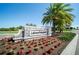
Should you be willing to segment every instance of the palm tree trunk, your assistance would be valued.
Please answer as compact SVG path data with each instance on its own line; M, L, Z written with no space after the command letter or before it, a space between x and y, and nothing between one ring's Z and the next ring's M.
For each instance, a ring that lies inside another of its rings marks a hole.
M53 31L55 34L55 22L53 22Z
M63 29L60 29L60 33L63 33Z
M55 26L55 22L53 20L52 29L52 36L56 31Z

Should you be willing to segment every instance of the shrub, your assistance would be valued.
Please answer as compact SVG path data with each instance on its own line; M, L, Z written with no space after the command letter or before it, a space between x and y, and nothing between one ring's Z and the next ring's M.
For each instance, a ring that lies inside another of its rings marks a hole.
M58 37L60 39L64 41L69 41L73 39L76 34L74 33L68 32L66 32L64 33Z
M50 50L50 49L47 51L46 51L49 55L51 53Z
M54 48L57 48L57 46L54 46Z
M43 46L39 47L42 49L43 49Z
M25 53L27 54L32 53L32 51L30 50Z
M28 46L28 48L31 48L31 46Z
M50 43L53 44L53 42Z
M41 53L44 55L46 55L46 53Z
M34 51L38 51L38 48L34 48Z

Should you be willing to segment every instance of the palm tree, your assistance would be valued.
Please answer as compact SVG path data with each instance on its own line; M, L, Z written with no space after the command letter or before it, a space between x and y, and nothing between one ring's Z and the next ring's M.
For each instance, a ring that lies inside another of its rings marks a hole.
M61 32L61 28L63 30L66 26L67 25L72 23L73 19L73 14L70 13L73 9L69 7L70 5L71 4L58 3L53 3L55 4L50 4L50 5L47 9L46 13L44 13L44 17L42 21L43 24L49 24L49 22L52 26L52 31L55 32L58 27L58 31L59 29Z

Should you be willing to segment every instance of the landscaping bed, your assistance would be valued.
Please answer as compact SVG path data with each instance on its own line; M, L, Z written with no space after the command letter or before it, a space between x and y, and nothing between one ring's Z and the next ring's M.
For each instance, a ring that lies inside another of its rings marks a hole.
M31 55L29 54L34 55L53 55L57 53L58 49L60 49L60 48L62 45L62 41L57 39L58 38L52 37L48 37L44 38L36 39L24 41L21 40L16 42L8 41L6 37L4 40L1 40L2 43L0 45L1 46L0 50L0 54L14 55L12 54L17 55L19 55L17 54L22 55ZM22 52L20 51L25 52L23 54L19 52ZM6 39L6 40L5 41L5 39ZM15 53L14 54L14 52L15 52Z
M66 33L61 33L61 35L59 35L55 37L56 36L52 37L48 37L50 36L44 38L29 40L19 40L16 42L14 42L10 41L10 38L5 38L2 40L0 40L0 54L3 55L1 54L7 55L5 54L10 55L57 55L61 54L61 53L72 39L73 39L75 35L76 34L72 33L66 32L68 33L64 32Z

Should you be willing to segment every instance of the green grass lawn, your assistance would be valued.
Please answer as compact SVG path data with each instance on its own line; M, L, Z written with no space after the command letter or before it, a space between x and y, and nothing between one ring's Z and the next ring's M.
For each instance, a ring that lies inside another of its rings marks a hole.
M13 35L19 32L17 31L0 31L0 35Z

